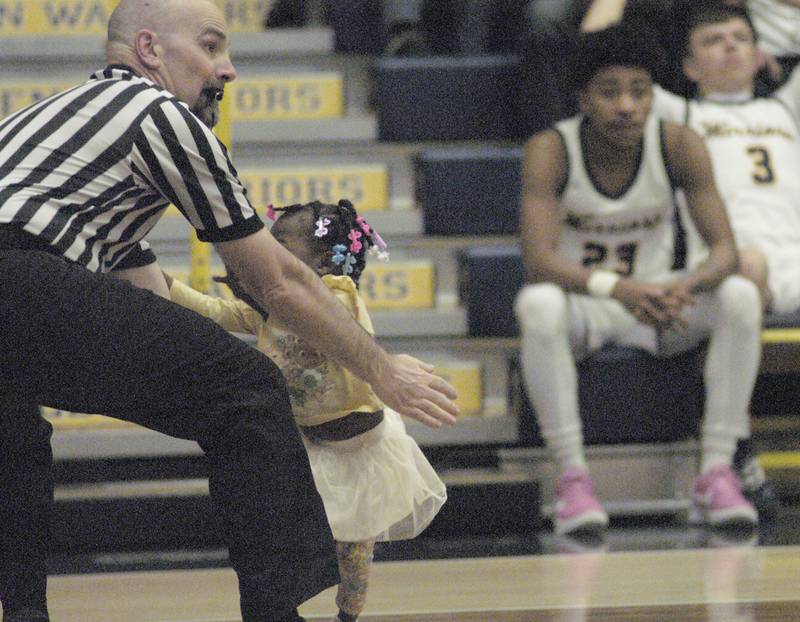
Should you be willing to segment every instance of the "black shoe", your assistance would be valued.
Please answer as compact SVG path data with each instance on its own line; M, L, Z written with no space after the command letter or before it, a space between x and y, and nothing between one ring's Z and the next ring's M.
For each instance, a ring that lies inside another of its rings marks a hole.
M424 34L415 28L411 28L406 30L401 30L389 37L383 51L383 56L394 57L424 57L433 55L431 51Z
M47 614L40 611L26 608L14 611L4 612L3 617L3 622L49 622L49 618Z
M764 470L759 463L750 439L741 439L738 444L734 459L734 469L742 484L742 492L746 499L755 507L762 523L776 519L780 510L780 502L776 493L767 480Z

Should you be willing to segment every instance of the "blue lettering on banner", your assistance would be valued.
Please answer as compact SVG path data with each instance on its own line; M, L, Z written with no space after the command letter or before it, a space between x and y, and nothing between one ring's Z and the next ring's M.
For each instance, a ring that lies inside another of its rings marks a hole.
M8 3L10 2L0 2L0 27L7 25L11 25L18 30L24 23L24 11L22 2Z
M80 24L84 26L91 26L96 23L103 26L108 22L109 16L104 5L99 2L62 2L47 2L45 5L45 11L49 24L54 27L66 25L72 28L74 28Z

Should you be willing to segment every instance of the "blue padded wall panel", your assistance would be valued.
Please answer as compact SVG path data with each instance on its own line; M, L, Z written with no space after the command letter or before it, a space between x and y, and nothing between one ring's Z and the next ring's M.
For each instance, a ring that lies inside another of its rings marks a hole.
M515 296L524 283L524 273L519 248L515 245L498 245L466 249L459 254L459 292L462 305L466 308L468 329L468 335L476 337L501 337L516 336L519 332L513 309Z
M522 150L518 148L485 147L476 149L435 149L421 152L415 160L416 198L422 209L424 232L430 235L501 235L516 234L519 229L519 207L521 187L520 174Z
M509 93L518 69L518 58L511 56L476 56L466 57L382 58L376 62L373 79L373 101L377 116L380 141L483 140L511 139L517 137L515 118L509 102Z

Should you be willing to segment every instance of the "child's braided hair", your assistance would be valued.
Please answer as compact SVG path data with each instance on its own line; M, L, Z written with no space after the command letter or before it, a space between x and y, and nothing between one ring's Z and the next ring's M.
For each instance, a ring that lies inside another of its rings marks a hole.
M336 204L328 204L317 201L274 208L269 211L282 212L281 217L290 217L307 213L311 216L311 229L306 232L312 248L323 256L330 258L331 274L349 276L358 287L360 277L366 264L366 254L371 248L384 260L387 256L385 243L357 212L350 200L342 199ZM228 285L235 296L248 304L266 318L268 313L246 292L235 274L229 270L225 277L214 277L215 281Z
M346 274L358 285L361 274L366 264L366 254L371 247L382 245L382 241L363 218L359 216L350 200L342 199L336 204L327 204L317 201L304 204L297 204L273 209L288 216L294 214L307 213L311 215L312 228L308 233L312 248L320 253L331 257L332 274L341 275Z

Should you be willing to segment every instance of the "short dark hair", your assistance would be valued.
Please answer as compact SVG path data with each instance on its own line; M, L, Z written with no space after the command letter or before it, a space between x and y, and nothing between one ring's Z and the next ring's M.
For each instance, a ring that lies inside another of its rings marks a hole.
M721 0L707 0L703 2L698 2L698 6L690 11L685 21L682 43L682 57L686 58L690 53L690 41L691 35L698 27L725 22L738 18L746 21L756 41L757 37L757 32L746 8L727 4Z
M630 23L621 23L599 31L587 33L580 36L572 63L573 85L574 90L583 90L597 73L610 66L620 66L640 68L646 70L654 81L658 81L665 68L665 54L657 41L657 35L643 25L637 22L635 25Z

